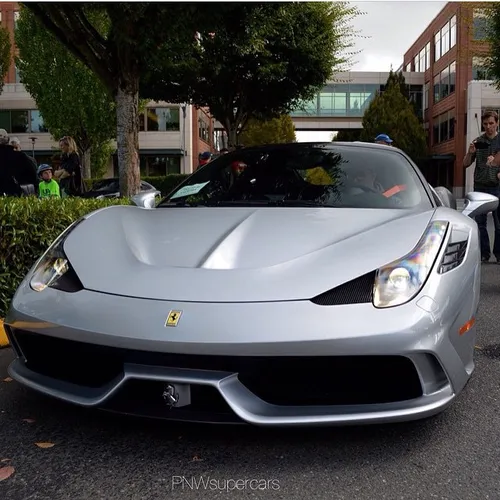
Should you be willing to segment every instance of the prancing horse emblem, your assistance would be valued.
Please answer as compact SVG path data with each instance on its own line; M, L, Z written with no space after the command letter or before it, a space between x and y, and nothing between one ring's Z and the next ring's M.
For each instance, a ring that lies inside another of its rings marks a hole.
M178 310L171 310L168 315L165 325L166 326L176 327L182 314L182 311Z

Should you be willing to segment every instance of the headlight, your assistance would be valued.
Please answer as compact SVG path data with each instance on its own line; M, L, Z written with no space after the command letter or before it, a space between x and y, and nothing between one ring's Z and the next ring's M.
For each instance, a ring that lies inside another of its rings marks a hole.
M83 289L83 286L71 266L63 250L63 244L70 231L72 231L85 218L81 218L73 223L64 231L60 234L45 253L35 265L30 281L30 287L35 291L40 292L44 290L48 287L57 288L64 291L73 292Z
M448 226L448 222L434 221L427 228L421 239L411 253L399 260L379 269L375 279L373 301L375 307L382 308L400 305L409 301L418 294L425 283L436 260L445 237Z

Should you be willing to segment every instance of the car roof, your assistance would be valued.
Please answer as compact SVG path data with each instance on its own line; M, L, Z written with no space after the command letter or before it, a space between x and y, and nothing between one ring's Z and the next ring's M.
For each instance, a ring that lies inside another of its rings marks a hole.
M326 142L321 141L312 142L304 142L282 143L270 144L257 146L243 147L231 153L236 153L239 151L245 151L273 149L290 149L308 146L334 148L339 146L344 147L363 149L379 149L386 150L390 152L395 152L404 153L399 149L390 145L380 144L358 141L351 142L335 141Z

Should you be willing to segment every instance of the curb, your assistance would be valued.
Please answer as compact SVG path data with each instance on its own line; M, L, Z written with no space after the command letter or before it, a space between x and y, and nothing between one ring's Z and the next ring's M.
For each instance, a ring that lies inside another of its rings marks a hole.
M4 347L5 347L9 346L9 342L6 334L4 328L2 319L0 319L0 349Z

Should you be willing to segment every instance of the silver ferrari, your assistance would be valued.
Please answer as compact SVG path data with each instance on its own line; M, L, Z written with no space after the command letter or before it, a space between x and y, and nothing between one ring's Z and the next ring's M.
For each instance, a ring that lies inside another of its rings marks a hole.
M9 367L10 377L35 390L77 405L130 414L167 419L272 426L328 425L403 421L433 416L448 407L465 387L474 370L475 318L480 296L481 261L477 225L473 216L496 209L499 198L483 193L468 193L464 210L459 212L452 194L444 188L432 188L409 157L396 148L364 143L300 143L241 149L221 157L200 168L160 202L155 202L155 192L140 193L131 206L114 206L90 213L67 228L35 263L14 295L4 326L17 357Z

